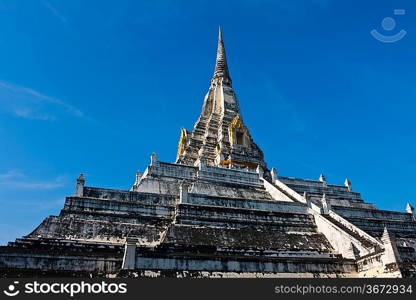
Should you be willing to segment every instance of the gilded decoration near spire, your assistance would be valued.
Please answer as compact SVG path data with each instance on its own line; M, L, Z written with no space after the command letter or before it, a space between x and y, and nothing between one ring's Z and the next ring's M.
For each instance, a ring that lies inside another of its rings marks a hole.
M250 147L250 140L248 130L246 126L243 123L239 114L233 120L230 125L229 130L229 137L231 145L239 145L247 147Z
M178 145L177 154L177 158L178 158L183 155L183 154L185 150L185 146L187 138L187 133L186 129L182 128L181 131L181 133Z

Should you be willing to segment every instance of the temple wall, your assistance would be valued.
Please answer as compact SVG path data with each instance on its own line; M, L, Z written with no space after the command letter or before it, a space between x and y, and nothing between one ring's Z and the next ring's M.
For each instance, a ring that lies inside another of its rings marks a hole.
M259 269L264 274L268 274L272 276L277 273L296 274L317 274L324 273L328 276L346 276L354 274L356 271L355 263L351 262L322 261L321 264L318 260L313 262L307 260L297 259L288 259L265 261L241 261L229 259L230 260L210 259L200 259L198 260L186 258L162 258L152 257L152 258L137 256L136 263L136 268L140 270L150 270L154 269L159 270L190 271L198 271L219 272L217 273L225 272L246 273L248 277L251 274L260 274Z
M206 195L216 197L224 197L241 199L262 200L272 200L272 198L268 192L264 188L256 187L252 186L250 187L227 183L219 184L214 184L209 182L203 181L197 181L192 184L190 188L190 193Z
M39 237L51 239L50 238L87 241L92 241L101 242L105 241L115 243L124 243L127 236L133 237L137 237L140 243L150 245L157 243L166 227L165 225L161 224L159 226L155 225L145 225L130 223L121 223L104 221L100 221L96 219L89 220L77 218L66 217L62 218L52 216L45 219L29 236L34 238Z
M2 272L6 273L12 269L16 269L33 270L33 274L39 274L39 271L43 270L47 271L52 269L56 273L63 271L89 273L116 273L121 267L122 260L120 257L116 258L92 257L87 257L83 255L75 256L36 254L13 254L15 253L6 254L2 253L0 260L0 269L3 269ZM17 272L11 272L12 274Z
M413 221L412 215L408 213L391 211L370 209L359 208L355 208L343 207L333 206L333 210L339 214L347 218L350 217L377 219L400 221Z
M189 194L186 203L193 204L214 206L229 207L251 209L271 211L276 211L296 213L302 213L307 214L308 208L306 205L294 202L290 202L271 200L255 200L244 198L238 199L223 197L216 197L203 195L193 194Z
M201 167L198 173L198 177L200 180L217 181L224 183L224 182L245 185L261 187L263 186L262 182L259 177L259 174L246 171L235 170L231 169L223 169L216 167L211 167L206 165Z
M170 197L165 197L162 195L141 195L140 201L134 201L104 200L94 198L78 197L67 197L65 201L64 209L72 211L95 212L108 212L115 215L120 214L120 215L127 214L133 215L134 214L142 216L166 216L170 214L172 210L172 205L174 205L174 198Z
M155 162L151 167L150 165L145 172L144 176L147 174L155 176L160 176L176 178L181 179L187 179L192 180L197 178L197 172L198 168L192 166L173 164L162 162Z
M141 180L137 190L138 193L146 193L163 195L178 196L179 194L179 187L181 182L179 179L165 178L149 176L145 177Z
M355 273L306 273L308 272L300 273L299 272L293 273L277 273L255 272L227 272L205 271L190 271L154 270L146 270L124 271L118 273L118 277L133 277L156 278L160 277L183 278L341 278L356 277Z
M181 204L179 208L179 214L177 217L177 222L197 225L214 226L235 227L237 228L250 226L262 229L269 228L275 230L307 232L314 232L316 227L311 216L307 214L282 212L255 211L246 209L222 208L185 204Z

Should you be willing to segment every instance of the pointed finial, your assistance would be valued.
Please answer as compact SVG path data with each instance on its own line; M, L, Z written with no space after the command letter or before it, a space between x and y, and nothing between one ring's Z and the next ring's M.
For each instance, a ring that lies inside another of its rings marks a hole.
M81 173L78 177L76 181L75 197L76 196L81 197L83 196L83 192L85 183L85 177L83 173Z
M273 167L271 171L272 182L273 181L274 183L277 179L278 173L277 169Z
M132 191L137 191L141 180L141 178L143 174L141 172L137 171L135 177L135 182L132 187L131 190Z
M347 252L347 257L350 257L356 259L360 257L360 252L358 248L354 245L355 244L351 242L350 245L349 249L347 250L348 254Z
M324 193L321 200L322 206L322 210L323 214L329 214L329 210L331 209L331 206L329 202L325 193Z
M408 202L406 206L406 212L410 214L414 214L414 207Z
M83 173L80 173L80 174L77 179L77 182L81 183L85 183L85 177Z
M139 185L139 184L141 180L141 178L143 174L141 172L137 171L136 174L135 181L135 185Z
M259 175L260 178L263 178L263 174L264 175L262 166L259 165L261 164L257 165L256 171Z
M140 181L142 174L141 172L137 171L136 174L136 183L138 183Z
M381 238L382 242L385 244L393 242L392 241L392 237L386 226L384 226L383 234Z
M322 174L320 174L319 181L324 182L322 183L326 183L326 177Z
M229 75L228 65L227 62L225 49L223 40L221 27L219 27L218 37L218 41L217 54L216 61L213 78L211 79L212 83L215 83L220 82L226 84L231 84L231 79Z
M347 177L344 183L344 184L348 189L348 191L352 191L352 187L351 183Z
M304 190L303 197L303 198L306 204L309 208L312 208L312 203L310 197L310 195L305 191Z
M381 258L382 262L384 266L389 266L389 269L393 267L399 269L399 265L398 264L401 260L400 255L398 251L395 237L393 233L388 230L386 226L385 225L383 232L383 236L382 234L381 240L384 245L384 254Z
M157 160L157 155L154 151L151 155L151 161L150 165L153 166L156 164Z

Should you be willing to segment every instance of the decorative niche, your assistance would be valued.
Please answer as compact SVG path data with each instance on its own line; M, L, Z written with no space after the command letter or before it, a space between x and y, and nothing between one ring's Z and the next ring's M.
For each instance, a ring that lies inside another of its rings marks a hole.
M232 146L236 145L245 147L249 147L250 145L250 140L248 130L247 128L242 121L240 115L237 115L233 120L230 125L229 130L229 136L230 142Z

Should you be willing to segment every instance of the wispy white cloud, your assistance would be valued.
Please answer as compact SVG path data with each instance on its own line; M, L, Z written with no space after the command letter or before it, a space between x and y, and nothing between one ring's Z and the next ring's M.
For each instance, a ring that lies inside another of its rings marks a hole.
M15 116L27 119L51 121L57 120L59 116L64 114L80 118L86 118L83 112L77 108L61 100L41 93L33 89L26 87L13 84L0 80L0 110L1 108L14 114Z
M67 19L61 14L59 10L48 1L44 0L42 2L42 3L53 15L63 23L67 23Z
M29 119L37 120L54 121L58 119L55 116L47 114L37 112L32 109L31 109L27 107L23 108L16 108L14 111L15 115L22 118Z
M16 170L10 170L5 173L0 174L0 181L6 179L8 179L16 177L25 176L20 171Z
M2 188L17 189L21 189L44 190L48 190L63 187L64 185L63 177L59 176L51 180L47 181L41 181L33 179L28 176L20 171L16 170L11 170L0 174L0 185Z

